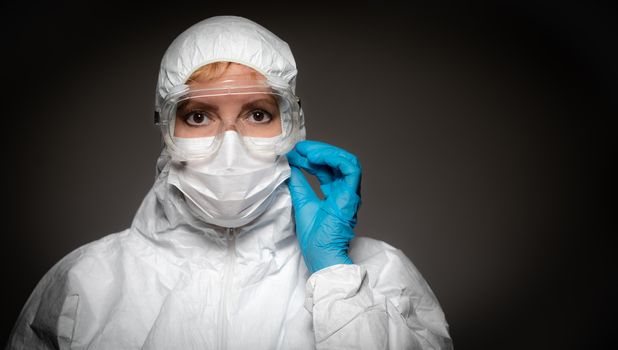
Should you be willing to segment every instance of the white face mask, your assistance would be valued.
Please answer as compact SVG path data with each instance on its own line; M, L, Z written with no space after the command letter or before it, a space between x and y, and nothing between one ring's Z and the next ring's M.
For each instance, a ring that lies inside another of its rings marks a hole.
M243 145L237 132L233 131L225 131L221 146L215 155L211 158L203 160L193 160L182 162L172 160L168 177L168 182L178 188L185 196L190 207L207 222L222 227L238 227L247 224L265 211L270 204L271 195L280 184L290 177L291 171L286 157L273 155L258 156L248 151ZM211 142L210 138L180 138L175 141L181 143L187 148L198 147L205 142ZM275 142L276 138L259 139L260 143Z

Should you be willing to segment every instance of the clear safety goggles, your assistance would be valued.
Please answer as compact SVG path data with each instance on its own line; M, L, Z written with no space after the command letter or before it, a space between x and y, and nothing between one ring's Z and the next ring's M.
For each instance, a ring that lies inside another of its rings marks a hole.
M289 151L300 138L300 100L292 91L286 83L271 79L248 79L244 77L234 77L220 81L177 86L167 95L155 117L155 124L160 125L165 143L172 155L181 160L200 159L212 156L219 148L225 131L233 130L237 132L247 149L255 153L282 155Z

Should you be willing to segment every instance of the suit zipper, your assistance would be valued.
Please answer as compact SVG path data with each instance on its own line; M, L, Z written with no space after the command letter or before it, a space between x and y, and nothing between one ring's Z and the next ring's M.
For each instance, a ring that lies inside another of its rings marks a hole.
M227 252L225 264L223 271L221 297L219 308L218 330L217 335L218 349L223 350L227 349L228 329L229 322L228 313L228 300L233 279L233 273L236 255L235 252L235 241L234 228L227 228L227 239L228 243L227 248Z

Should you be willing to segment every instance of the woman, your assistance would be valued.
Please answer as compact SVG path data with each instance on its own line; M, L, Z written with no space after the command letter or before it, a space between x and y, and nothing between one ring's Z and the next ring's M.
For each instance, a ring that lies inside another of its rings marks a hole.
M78 248L60 261L42 278L27 302L11 334L7 349L320 349L343 348L374 349L452 349L445 317L432 291L408 258L399 250L383 242L368 238L353 238L358 206L361 169L354 155L324 143L306 141L302 108L294 93L297 70L288 45L266 29L248 19L232 16L216 16L197 23L177 37L163 56L157 87L155 121L161 128L166 145L158 161L158 176L128 229ZM321 200L312 190L300 169L318 177L325 198Z

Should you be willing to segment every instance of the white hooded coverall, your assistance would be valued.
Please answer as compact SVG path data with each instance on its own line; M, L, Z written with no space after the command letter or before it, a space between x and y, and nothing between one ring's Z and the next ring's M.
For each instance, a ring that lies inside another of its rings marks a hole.
M66 256L48 271L38 284L25 305L11 333L7 349L345 349L452 349L444 315L431 289L412 263L401 251L381 241L357 236L350 243L349 256L355 264L331 266L309 275L295 233L291 196L285 183L278 187L271 206L253 222L235 229L220 228L205 223L189 209L179 191L167 182L170 158L165 149L157 161L158 176L135 216L130 228L82 246ZM297 71L292 53L286 43L258 24L237 16L216 16L195 24L177 38L166 52L162 62L157 89L157 105L173 86L183 83L195 69L214 61L234 61L284 79L294 88Z

